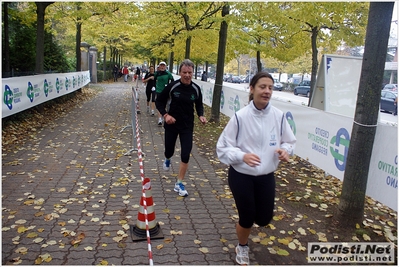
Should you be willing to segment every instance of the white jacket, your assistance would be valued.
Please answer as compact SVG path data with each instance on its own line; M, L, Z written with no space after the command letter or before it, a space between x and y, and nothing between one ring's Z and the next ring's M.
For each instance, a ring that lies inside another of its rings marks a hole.
M252 100L248 105L238 111L229 121L219 138L217 144L217 154L221 162L232 166L237 171L241 173L256 176L268 174L276 170L279 163L278 154L274 151L279 148L285 149L292 156L296 143L296 139L282 111L274 107L269 103L267 107L262 110L257 110ZM246 153L254 153L260 157L261 162L258 166L252 167L243 162L243 158Z

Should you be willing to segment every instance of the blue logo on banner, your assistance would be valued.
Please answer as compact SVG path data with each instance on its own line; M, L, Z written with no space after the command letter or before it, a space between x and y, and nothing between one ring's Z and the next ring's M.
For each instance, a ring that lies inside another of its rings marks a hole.
M234 110L236 113L239 109L240 111L240 106L239 97L237 94L234 101Z
M47 81L45 78L44 83L44 91L46 98L48 96L49 88L49 86Z
M333 59L328 57L327 60L327 67L326 65L327 70L326 68L327 72L327 74L330 67L331 69L331 64L330 64L332 60Z
M3 100L5 104L6 104L10 111L11 110L12 110L13 97L13 93L9 86L7 85L5 85L5 90Z
M291 129L295 136L296 134L296 127L294 119L292 113L288 111L286 114L286 118L289 124Z
M338 170L343 171L345 170L348 151L350 142L350 137L348 131L344 128L340 128L337 132L336 136L332 137L330 144L333 146L330 146L330 150L331 154L334 158L334 161L336 166ZM344 147L343 152L344 150L343 154L340 154L339 149L339 148L343 146Z
M34 98L34 93L33 86L30 81L29 83L28 81L27 96L29 98L30 102L33 102Z
M60 82L57 76L56 81L56 90L58 94L60 90Z
M65 79L65 87L66 91L68 91L69 83L69 81L67 77Z

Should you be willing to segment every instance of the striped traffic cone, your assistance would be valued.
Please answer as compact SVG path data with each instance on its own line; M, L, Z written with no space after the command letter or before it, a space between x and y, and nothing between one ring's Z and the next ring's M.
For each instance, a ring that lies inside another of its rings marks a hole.
M151 189L151 183L149 178L145 178L142 183L143 187L143 193L140 201L140 205L136 225L131 225L130 229L132 236L132 241L140 241L147 240L149 234L150 239L160 239L164 238L162 231L159 225L155 219L155 214L153 205L153 201Z

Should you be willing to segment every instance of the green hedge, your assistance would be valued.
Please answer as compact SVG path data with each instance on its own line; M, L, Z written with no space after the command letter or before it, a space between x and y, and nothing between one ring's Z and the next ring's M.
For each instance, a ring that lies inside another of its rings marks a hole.
M99 83L104 81L104 71L102 70L97 70L97 82ZM109 80L113 79L112 72L110 71L106 71L106 75L105 80Z

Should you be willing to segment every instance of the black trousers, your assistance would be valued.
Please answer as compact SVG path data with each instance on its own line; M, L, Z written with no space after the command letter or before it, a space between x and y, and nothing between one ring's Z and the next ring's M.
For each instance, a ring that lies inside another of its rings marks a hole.
M228 174L228 183L234 197L239 216L239 225L244 228L251 228L254 222L260 226L266 226L271 220L273 216L275 192L275 182L274 173L270 173L266 175L254 176L240 173L230 166Z
M192 149L193 137L193 132L188 129L179 130L175 127L172 125L164 125L165 131L165 150L164 154L166 158L171 158L174 154L177 137L179 137L181 148L181 160L184 164L189 162L190 154Z

